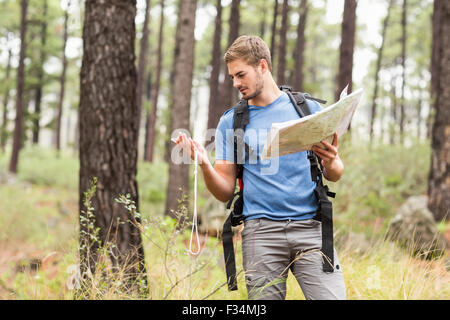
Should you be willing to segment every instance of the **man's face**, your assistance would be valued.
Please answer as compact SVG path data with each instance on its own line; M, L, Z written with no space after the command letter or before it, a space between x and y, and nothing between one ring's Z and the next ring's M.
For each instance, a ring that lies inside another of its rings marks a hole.
M260 94L264 86L263 76L260 64L257 67L250 65L241 59L237 59L228 63L228 69L230 78L233 82L233 86L241 92L242 98L248 100L254 98Z

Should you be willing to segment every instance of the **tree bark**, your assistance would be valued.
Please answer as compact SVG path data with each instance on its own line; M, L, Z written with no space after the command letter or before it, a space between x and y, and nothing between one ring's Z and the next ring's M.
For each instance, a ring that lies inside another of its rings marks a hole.
M235 89L233 92L233 82L229 79L228 72L228 68L226 64L224 67L224 80L220 91L221 91L220 116L228 109L233 106L237 96L237 92ZM228 47L231 46L234 41L239 35L240 19L240 12L239 8L240 4L240 0L232 0L229 22Z
M389 140L391 145L395 143L396 137L397 120L398 116L397 114L398 104L397 98L396 87L397 77L393 77L391 80L391 111L392 121L390 126L389 135L390 133Z
M380 47L378 51L374 81L375 82L374 86L374 90L372 99L372 103L370 121L370 130L369 132L370 140L372 143L373 135L373 129L374 123L376 116L377 107L378 89L378 83L379 79L378 74L381 68L382 58L384 47L386 37L386 33L389 22L390 14L393 3L394 0L390 0L388 5L387 14L384 20L382 30L382 41Z
M173 81L171 115L171 126L172 130L185 129L189 130L190 118L190 108L192 84L194 59L194 49L195 41L194 34L197 0L185 0L180 2L175 43ZM174 218L178 218L176 213L180 199L181 205L188 206L183 196L189 196L189 164L182 163L177 165L172 158L169 162L169 177L166 202L166 214Z
M288 23L289 25L288 19L288 15L289 9L288 0L284 0L282 10L282 23L279 35L280 37L278 55L277 77L277 81L279 85L285 85L286 83L285 73L286 69L286 51L287 39Z
M35 103L34 120L33 118L32 140L33 144L38 144L39 140L40 126L39 121L40 123L41 103L42 99L43 83L44 73L43 66L45 62L46 58L46 52L45 48L47 35L47 16L48 4L47 0L44 0L43 11L43 17L41 33L41 41L40 64L38 74L38 87L36 88Z
M301 2L299 16L299 20L297 28L297 39L295 52L294 57L295 65L294 74L294 78L292 86L295 91L303 91L303 82L304 74L303 70L304 62L305 37L305 31L307 15L308 7L307 0L302 0Z
M427 119L427 132L426 137L431 140L432 136L432 130L435 113L434 107L435 105L436 95L438 91L438 80L440 76L439 64L440 42L439 40L441 36L440 34L441 30L440 26L441 20L441 12L439 8L441 8L443 0L434 0L433 6L432 21L432 47L430 69L431 76L430 89L430 107Z
M266 9L266 6L264 2L262 2L261 5L262 5L262 9L260 10L263 10L262 14L262 18L260 22L260 32L259 30L260 36L263 40L264 39L266 28L266 13L267 13L265 9Z
M436 87L434 107L436 111L436 115L432 130L432 145L431 167L429 176L428 197L428 207L432 212L436 221L444 219L449 220L450 212L450 129L450 40L448 36L450 33L450 1L442 1L438 5L441 17L438 25L433 25L433 28L440 28L436 32L440 35L436 40L436 44L439 48L438 57L438 64L439 76L434 78L436 81Z
M5 84L4 90L3 107L2 122L0 138L0 144L2 152L4 152L7 139L7 125L8 121L7 117L8 113L8 106L10 94L10 77L11 67L12 49L8 47L8 54L6 71L5 78L3 83Z
M209 81L210 93L209 97L208 118L208 122L207 129L216 128L218 123L221 116L220 112L218 95L219 93L219 79L221 63L221 50L222 16L222 9L221 0L217 0L216 7L216 13L215 27L212 51L211 72ZM213 141L213 138L210 142L205 140L205 144ZM206 139L210 138L207 135Z
M406 47L407 35L406 30L407 24L406 17L407 5L407 1L403 0L402 11L402 18L401 22L402 26L401 51L402 78L401 93L400 117L399 127L400 129L400 143L403 144L404 138L405 114L405 99L404 92L405 94L406 74Z
M112 243L113 247L108 248L113 266L125 274L125 289L148 288L143 246L139 229L137 225L140 221L128 212L126 208L113 199L128 194L139 212L139 200L136 176L138 148L137 144L138 128L138 112L136 100L136 89L137 79L135 63L135 26L136 0L116 0L104 1L86 0L85 5L85 13L83 33L83 54L80 78L80 102L79 111L80 133L80 169L79 182L80 234L80 256L81 274L85 280L88 270L95 272L98 257L97 248ZM97 178L97 190L92 199L95 218L93 222L99 229L99 241L91 242L89 230L84 221L93 221L86 213L83 202L85 193L90 187L90 180Z
M25 67L24 63L26 50L26 34L27 22L26 20L28 4L28 0L21 0L21 14L20 37L21 41L19 59L19 64L17 72L16 108L15 126L14 130L12 152L8 170L12 173L17 173L18 161L20 149L21 149L23 133L23 128L24 108L23 99L25 80Z
M418 99L417 106L417 139L420 140L421 138L421 134L422 116L421 117L422 110L422 106L423 100L420 91L420 95Z
M275 58L276 50L276 41L277 27L278 7L278 0L274 0L273 18L272 23L271 38L271 42L270 47L272 64L272 66Z
M151 112L148 119L147 142L146 152L145 157L145 161L153 162L154 148L156 136L156 127L155 127L157 118L158 102L160 83L161 74L162 68L162 51L163 37L164 15L164 7L165 5L164 0L161 0L161 9L159 31L158 40L157 57L156 76L154 85L152 86L151 95Z
M433 106L435 101L435 96L439 88L438 86L440 73L439 66L439 56L441 48L440 49L441 44L439 40L441 36L441 28L439 27L441 22L441 14L442 14L440 10L443 0L434 0L433 8L432 21L433 28L432 35L431 75L431 81L430 90L432 101Z
M149 131L149 123L151 111L151 107L146 110L145 123L145 130L144 151L144 161L148 161L147 158L148 143L149 143L148 139ZM152 81L152 76L151 72L147 72L146 83L146 92L145 97L147 102L150 103L151 99Z
M339 63L339 67L337 79L337 84L335 94L335 100L338 100L341 92L348 83L348 93L352 93L352 79L353 59L355 36L356 14L356 10L357 4L356 0L345 0L341 34L340 56Z
M64 32L63 36L62 59L62 73L60 79L60 92L58 104L58 108L56 128L56 149L59 151L61 148L61 124L64 98L65 94L65 82L67 66L67 58L65 53L68 35L68 19L69 15L68 12L70 5L70 1L68 1L67 6L65 13L64 20Z
M145 78L147 67L148 44L149 32L149 28L148 26L150 18L150 13L149 15L150 7L150 0L146 0L146 7L143 26L142 36L140 44L140 50L138 64L137 83L136 96L138 112L138 134L140 131L140 126L142 113L143 95L144 90ZM138 141L139 139L139 134L138 135Z

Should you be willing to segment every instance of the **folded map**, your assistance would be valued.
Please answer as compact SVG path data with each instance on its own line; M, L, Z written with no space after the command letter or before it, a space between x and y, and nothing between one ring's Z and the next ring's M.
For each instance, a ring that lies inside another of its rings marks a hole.
M363 93L363 88L359 89L346 96L346 87L341 94L339 101L313 114L297 119L285 122L277 123L273 123L262 152L261 157L262 160L279 157L280 156L307 150L311 150L312 146L316 145L322 148L325 148L321 141L324 140L332 144L334 132L337 132L338 138L347 131L355 111L361 100Z

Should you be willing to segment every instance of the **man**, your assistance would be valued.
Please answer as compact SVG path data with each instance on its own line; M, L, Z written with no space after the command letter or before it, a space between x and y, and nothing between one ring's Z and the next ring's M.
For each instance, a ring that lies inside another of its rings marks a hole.
M243 180L244 188L244 229L242 233L242 251L246 282L249 299L285 299L287 274L290 269L301 287L306 299L346 299L345 284L336 253L334 251L334 272L324 272L322 268L322 254L320 250L322 245L321 222L314 219L317 208L317 200L314 193L315 183L311 180L310 164L305 151L268 160L262 161L258 157L247 159L244 164ZM279 89L272 76L270 52L263 40L254 36L240 36L230 47L224 57L234 87L240 91L243 99L248 100L249 122L245 130L245 142L260 155L272 123L298 119L298 115L287 94ZM216 133L216 160L213 168L202 145L182 134L178 138L178 143L196 150L207 188L218 200L225 202L232 198L235 190L236 172L237 167L234 161L233 128L233 107L221 117ZM338 153L338 140L336 132L332 144L322 141L327 150L313 146L313 151L322 159L323 171L326 180L338 181L343 173L344 167ZM318 104L307 100L308 105L313 113L321 109ZM273 166L273 161L277 161L276 170L268 174L263 170Z

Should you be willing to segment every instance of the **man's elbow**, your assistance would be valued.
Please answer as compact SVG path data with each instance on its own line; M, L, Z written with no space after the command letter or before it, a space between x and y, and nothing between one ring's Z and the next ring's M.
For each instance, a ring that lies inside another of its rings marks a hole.
M226 203L233 197L234 193L233 192L231 193L222 193L215 195L215 198L220 201L224 203Z
M324 175L327 180L331 182L336 182L340 180L343 174L344 170L344 166L342 165L340 169L336 171L335 171L331 174L326 174L328 173L324 172Z

